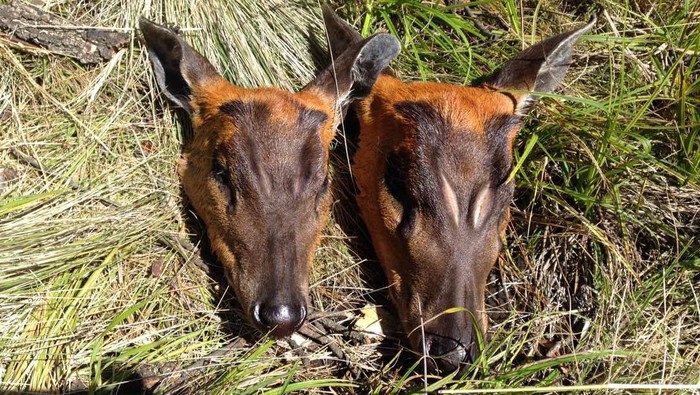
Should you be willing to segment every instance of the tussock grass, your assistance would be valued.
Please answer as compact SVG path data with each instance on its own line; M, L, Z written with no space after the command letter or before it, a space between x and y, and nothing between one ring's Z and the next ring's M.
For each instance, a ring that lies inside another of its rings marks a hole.
M0 45L0 174L11 179L0 184L0 385L1 392L58 391L84 388L101 393L134 391L142 377L188 370L184 381L171 377L157 391L189 393L396 393L429 391L610 392L696 391L700 380L700 242L700 126L699 95L700 7L696 2L666 3L603 1L591 6L563 2L497 1L469 3L481 27L459 5L445 6L411 0L343 4L339 12L368 34L383 28L398 35L404 50L395 67L402 79L436 80L463 84L492 71L520 49L541 38L577 26L597 14L599 24L578 47L568 79L561 90L542 99L518 138L515 202L504 254L490 278L488 301L492 332L479 361L462 377L425 380L420 362L399 344L400 334L360 344L341 334L330 334L349 362L341 362L327 349L263 339L241 322L229 291L195 264L201 246L201 228L181 197L175 166L185 132L155 86L146 55L136 40L107 64L86 68L62 57L22 53ZM132 28L138 15L173 23L230 79L241 86L270 85L295 88L309 81L322 58L308 43L323 36L316 2L158 2L105 0L51 3L48 9L84 25ZM367 303L387 304L362 232L330 221L316 258L311 291L317 313L336 323L351 326ZM339 223L357 216L340 201L335 211ZM189 239L199 247L193 252L180 245ZM238 345L224 353L211 355L232 342ZM383 321L391 327L390 307Z

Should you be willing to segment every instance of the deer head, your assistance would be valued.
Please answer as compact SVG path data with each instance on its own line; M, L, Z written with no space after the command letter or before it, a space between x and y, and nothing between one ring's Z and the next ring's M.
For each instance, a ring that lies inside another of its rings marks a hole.
M247 318L260 329L278 337L288 336L305 320L308 294L308 273L321 230L328 218L330 206L328 165L329 147L340 119L340 109L348 103L366 94L379 73L399 51L398 41L387 34L376 35L355 44L303 89L295 93L273 88L244 89L227 82L207 60L170 29L141 18L140 24L158 85L170 100L187 111L195 134L184 148L178 170L185 193L206 227L211 246L223 266L225 274L239 301Z
M508 180L512 167L513 141L525 117L537 98L536 92L550 92L559 85L569 66L572 46L577 39L592 27L592 23L584 28L555 36L534 45L517 55L482 85L466 87L437 83L405 83L386 75L380 76L368 97L351 105L359 121L359 145L353 160L352 168L359 191L357 202L390 287L390 292L413 349L431 357L434 366L444 372L455 371L477 355L476 337L487 330L484 300L487 277L498 257L509 216L509 205L513 196L514 182ZM326 7L324 14L334 56L341 56L344 49L361 40L360 34Z

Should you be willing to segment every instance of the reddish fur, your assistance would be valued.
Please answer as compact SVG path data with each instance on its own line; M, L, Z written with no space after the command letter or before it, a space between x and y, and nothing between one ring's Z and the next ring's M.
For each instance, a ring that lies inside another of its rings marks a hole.
M247 317L258 327L277 337L287 336L299 327L305 318L308 295L308 274L313 254L330 211L329 174L328 170L329 148L340 120L341 108L349 101L361 96L400 49L399 41L387 34L381 34L361 42L353 43L331 68L323 69L301 92L293 93L273 88L245 89L234 86L220 76L210 62L169 29L142 18L139 22L159 85L170 99L189 113L194 132L193 139L184 147L178 170L185 193L206 226L212 249L217 255Z
M282 122L293 123L299 109L291 103L297 103L306 108L323 112L327 115L328 119L320 131L325 151L325 167L328 163L328 150L335 133L337 121L331 100L314 91L304 91L293 93L275 88L245 89L236 87L222 78L214 78L194 90L192 96L197 98L191 102L193 109L191 116L194 131L194 138L184 149L178 164L178 172L186 194L207 226L207 231L211 246L225 269L225 273L232 283L236 283L236 277L241 277L239 295L243 305L251 301L253 284L247 283L242 275L235 270L235 259L229 244L224 241L223 236L225 230L218 229L215 219L227 218L226 203L220 194L211 194L218 189L210 176L214 149L220 142L232 139L236 133L235 125L229 117L219 112L219 108L222 104L236 100L245 102L254 101L267 104L276 110L272 113L273 119ZM311 265L313 254L320 241L321 226L315 236L314 248L307 252L307 266ZM329 199L321 205L321 223L325 223L330 213ZM308 287L308 281L304 281L304 286ZM296 138L290 134L289 139Z
M392 297L402 296L402 285L407 281L429 281L428 278L409 279L402 277L400 262L407 261L407 252L401 246L394 232L399 222L399 212L387 194L384 179L387 155L402 146L412 150L416 142L404 130L402 118L394 111L394 104L404 101L423 101L449 115L452 124L461 126L482 140L486 138L485 129L487 122L494 117L514 114L515 108L513 100L506 95L486 87L466 87L437 83L405 83L384 74L377 81L370 96L356 106L360 127L360 139L352 170L359 189L357 200L363 218L370 232L373 244L384 271L392 288ZM474 314L481 314L482 331L486 330L486 319L483 306L483 292L489 267L480 269L481 309ZM512 154L512 143L518 128L514 127L508 134L508 146ZM500 226L501 233L505 231L507 219ZM405 317L409 312L399 311L400 317ZM396 303L400 310L406 304Z

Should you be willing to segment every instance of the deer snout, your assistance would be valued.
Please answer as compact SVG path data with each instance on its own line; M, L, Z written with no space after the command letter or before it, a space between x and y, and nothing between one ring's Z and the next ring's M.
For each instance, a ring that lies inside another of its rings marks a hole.
M480 329L472 314L468 310L437 315L423 325L421 331L413 331L410 338L413 349L423 354L427 361L429 369L435 374L444 375L465 370L477 359L479 352L478 341Z
M253 308L252 316L255 323L258 327L269 332L273 336L277 338L285 337L290 335L302 325L306 317L306 306L302 303L258 303Z
M429 366L439 374L448 374L458 370L461 370L468 366L474 359L474 348L472 345L471 338L466 338L456 339L451 337L434 334L425 334L425 344L427 353L430 358Z

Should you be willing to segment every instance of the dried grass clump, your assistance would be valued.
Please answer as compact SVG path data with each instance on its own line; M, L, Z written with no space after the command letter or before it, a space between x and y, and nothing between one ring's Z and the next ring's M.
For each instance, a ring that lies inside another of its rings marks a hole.
M677 7L610 1L594 5L505 1L478 5L444 6L413 1L339 4L341 13L367 33L386 28L402 40L403 52L395 67L402 78L464 82L493 71L509 56L534 40L576 26L597 13L599 25L579 47L565 88L543 99L519 136L517 188L505 251L491 275L487 302L493 331L480 360L462 377L426 378L414 354L403 348L379 270L353 207L344 136L338 137L333 161L337 201L317 254L311 287L314 310L304 333L287 341L268 341L244 324L207 248L201 225L182 197L174 166L187 133L157 88L133 26L139 15L173 24L232 81L243 86L272 85L296 89L310 80L324 56L309 49L324 45L317 2L239 1L165 2L105 1L48 3L44 8L83 25L114 27L134 34L133 44L102 65L85 67L60 56L18 51L0 43L0 334L0 392L81 390L132 393L146 387L162 393L263 393L308 392L328 393L457 392L629 392L667 389L697 393L700 376L700 304L698 284L700 269L700 127L697 48L699 6L690 2ZM372 316L366 305L378 305L386 337L374 337L355 330L357 320Z

